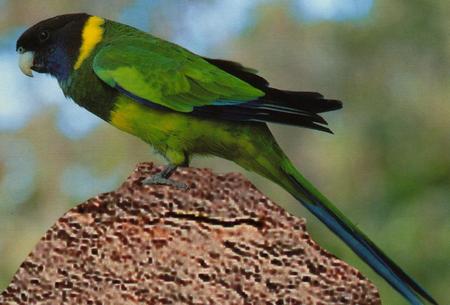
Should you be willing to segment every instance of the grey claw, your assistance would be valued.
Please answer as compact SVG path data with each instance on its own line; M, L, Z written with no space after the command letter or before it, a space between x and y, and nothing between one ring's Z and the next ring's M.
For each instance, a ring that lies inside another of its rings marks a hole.
M162 177L158 174L156 174L145 179L142 183L145 185L165 185L174 187L177 189L182 190L186 190L189 188L187 184Z

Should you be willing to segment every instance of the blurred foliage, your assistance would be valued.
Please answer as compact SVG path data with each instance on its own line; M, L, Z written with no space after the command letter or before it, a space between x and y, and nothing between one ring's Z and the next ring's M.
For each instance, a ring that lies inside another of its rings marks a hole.
M326 114L335 136L283 126L271 126L280 143L299 168L379 245L382 249L431 292L442 304L449 303L448 286L450 282L450 100L449 74L450 70L450 2L417 0L376 0L367 15L352 19L341 18L322 20L304 17L304 1L288 0L283 1L255 0L239 1L68 1L4 1L0 3L0 52L9 56L14 53L15 41L21 30L46 17L73 11L84 11L129 23L211 57L221 57L239 61L256 68L276 86L287 89L317 90L329 97L342 99L346 103L342 111ZM161 161L145 144L103 123L92 123L90 131L71 138L63 129L77 124L77 115L70 112L61 118L61 108L71 102L55 96L56 102L38 92L52 92L48 80L26 79L13 69L0 77L30 94L22 111L33 110L21 128L0 131L0 285L4 289L20 264L49 226L69 208L90 197L117 187L131 171L137 162L153 160ZM380 289L385 304L404 304L401 298L286 193L271 183L250 173L245 173L262 190L294 214L307 216L309 229L316 240L329 250L357 267L373 280ZM234 164L215 158L195 160L194 166L211 167L217 171L243 171ZM5 88L0 90L0 113L14 102L6 99Z

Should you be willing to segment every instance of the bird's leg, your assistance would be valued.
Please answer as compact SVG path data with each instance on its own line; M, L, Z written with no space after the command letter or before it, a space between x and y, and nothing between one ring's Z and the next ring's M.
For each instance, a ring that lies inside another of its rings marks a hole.
M175 170L176 170L177 166L172 164L167 165L162 171L145 179L142 183L145 185L166 185L174 187L178 189L184 190L188 189L188 188L187 184L169 179L169 178Z

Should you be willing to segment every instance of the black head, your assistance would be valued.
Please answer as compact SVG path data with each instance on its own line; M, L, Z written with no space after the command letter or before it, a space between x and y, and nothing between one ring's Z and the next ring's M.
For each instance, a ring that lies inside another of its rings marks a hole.
M70 71L69 67L73 64L78 54L82 39L81 38L83 28L90 15L83 13L77 13L58 16L42 21L31 27L23 33L17 41L16 47L16 51L21 54L20 63L21 70L28 76L32 76L31 70L42 73L49 73L58 78L63 77Z

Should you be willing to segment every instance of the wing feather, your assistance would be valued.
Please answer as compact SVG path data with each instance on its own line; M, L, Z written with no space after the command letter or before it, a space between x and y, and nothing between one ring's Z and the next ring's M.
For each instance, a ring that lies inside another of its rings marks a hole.
M118 43L112 43L100 50L94 59L93 68L98 77L113 88L121 87L122 91L151 103L155 103L173 110L183 112L191 112L195 107L212 105L218 100L227 100L234 104L238 104L259 98L265 93L242 80L212 65L202 58L178 46L176 54L162 54L162 50L153 43L135 39L122 40Z
M139 38L122 38L108 43L94 56L93 69L97 76L107 84L139 103L151 108L178 111L201 117L235 121L279 123L310 128L327 132L332 132L326 126L326 121L317 113L340 108L342 104L338 101L324 99L319 93L309 92L293 92L271 88L265 79L255 74L255 71L234 62L204 58L194 54L175 44L149 36Z

